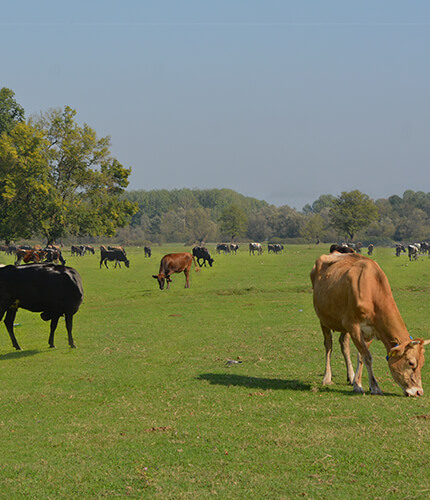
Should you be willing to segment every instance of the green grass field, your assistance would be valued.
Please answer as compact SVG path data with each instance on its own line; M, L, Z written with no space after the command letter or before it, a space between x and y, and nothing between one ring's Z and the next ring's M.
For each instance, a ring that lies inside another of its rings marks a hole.
M15 353L3 324L0 339L0 435L1 439L0 496L7 498L202 498L293 499L429 498L430 487L430 359L423 369L424 398L405 398L389 373L382 344L373 342L374 371L385 396L355 395L346 383L346 371L335 335L333 362L334 385L323 388L324 354L323 338L313 308L309 273L318 255L328 252L328 246L287 246L283 255L249 256L244 245L236 256L215 255L214 247L209 245L215 264L191 275L191 289L184 289L184 275L174 275L170 290L160 291L152 275L157 273L160 259L167 252L190 250L180 246L154 247L151 259L143 257L143 249L129 249L130 269L99 269L99 254L73 258L65 251L66 262L81 273L86 297L74 321L75 350L68 347L64 321L60 321L56 336L56 349L48 350L49 325L37 315L20 309L17 316L16 336L24 351ZM374 257L387 274L403 318L413 336L429 338L430 259L426 256L411 264L404 255L396 259L393 249L375 248ZM12 257L0 256L0 263L12 263ZM240 364L226 365L227 359L241 360Z

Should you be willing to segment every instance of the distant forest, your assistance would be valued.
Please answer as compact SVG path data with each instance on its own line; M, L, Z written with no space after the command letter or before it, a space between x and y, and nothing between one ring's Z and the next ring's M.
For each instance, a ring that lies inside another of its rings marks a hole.
M118 238L129 244L181 242L186 244L227 241L263 241L289 243L328 242L352 240L384 245L395 243L430 240L430 193L405 191L402 196L394 195L386 199L372 200L366 195L356 191L336 197L329 194L322 195L316 200L299 211L286 205L277 207L264 201L242 195L230 189L176 189L174 190L129 191L122 194L125 199L138 205L138 211L132 216L130 224L118 231ZM367 204L363 210L360 204L364 200ZM348 225L356 223L352 231Z

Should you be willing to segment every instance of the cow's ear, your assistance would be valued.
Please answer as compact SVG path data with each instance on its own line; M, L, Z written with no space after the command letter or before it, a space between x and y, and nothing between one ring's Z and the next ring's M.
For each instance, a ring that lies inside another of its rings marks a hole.
M430 339L426 340L423 340L422 344L425 346L426 345L430 344Z
M157 275L153 275L151 276L155 279L158 279L158 276Z
M403 355L405 348L405 347L401 345L399 346L393 347L389 352L387 358L395 357Z

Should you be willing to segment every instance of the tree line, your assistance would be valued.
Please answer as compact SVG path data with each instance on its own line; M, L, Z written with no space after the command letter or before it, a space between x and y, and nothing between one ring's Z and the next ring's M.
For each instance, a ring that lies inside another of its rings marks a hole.
M401 241L422 241L430 239L430 193L405 191L402 197L395 195L375 200L358 190L343 192L338 196L325 194L299 211L286 205L278 207L254 198L247 197L228 189L176 189L172 190L131 191L123 193L123 197L136 204L139 210L132 216L130 225L120 231L122 237L131 241L143 240L156 243L173 242L195 243L209 241L238 241L242 239L260 241L300 243L311 242L358 241L388 245Z
M79 125L76 120L76 111L69 107L52 109L26 120L24 108L16 102L14 91L3 87L0 92L0 239L6 243L20 239L41 238L48 244L70 237L81 238L114 237L128 244L183 242L189 244L213 241L238 241L244 239L256 241L287 242L330 242L342 240L391 244L395 242L430 240L430 193L405 191L402 196L395 195L375 200L357 190L342 193L338 196L324 194L300 211L286 205L278 207L264 201L242 195L230 189L205 189L144 190L126 191L132 168L126 168L110 153L110 137L98 138L96 132L87 124Z

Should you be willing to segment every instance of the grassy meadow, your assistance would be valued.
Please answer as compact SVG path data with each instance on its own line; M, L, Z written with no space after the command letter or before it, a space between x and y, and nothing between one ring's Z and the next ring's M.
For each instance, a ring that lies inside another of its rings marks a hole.
M324 354L323 338L313 307L309 273L318 255L328 252L328 245L288 246L282 255L250 256L244 244L236 255L216 255L213 244L208 246L216 263L191 275L191 289L184 289L184 275L174 275L170 290L160 291L151 274L157 274L161 256L172 251L188 251L182 246L153 247L153 257L144 259L143 248L129 248L130 269L99 269L99 253L72 258L67 250L64 257L83 277L85 299L74 321L75 350L68 347L64 321L60 320L55 339L56 349L48 349L49 325L36 314L18 310L15 333L23 351L15 353L3 324L0 337L0 496L6 498L161 498L166 499L197 498L296 499L428 498L430 494L430 357L422 372L425 395L421 398L405 398L389 373L382 344L373 342L374 371L385 396L355 395L346 383L346 371L335 335L333 362L333 385L323 388ZM405 254L396 259L393 249L375 248L373 257L386 272L402 315L412 336L430 338L430 260L426 255L411 263ZM1 255L0 263L13 263L12 257ZM239 364L225 364L228 359L239 360Z

